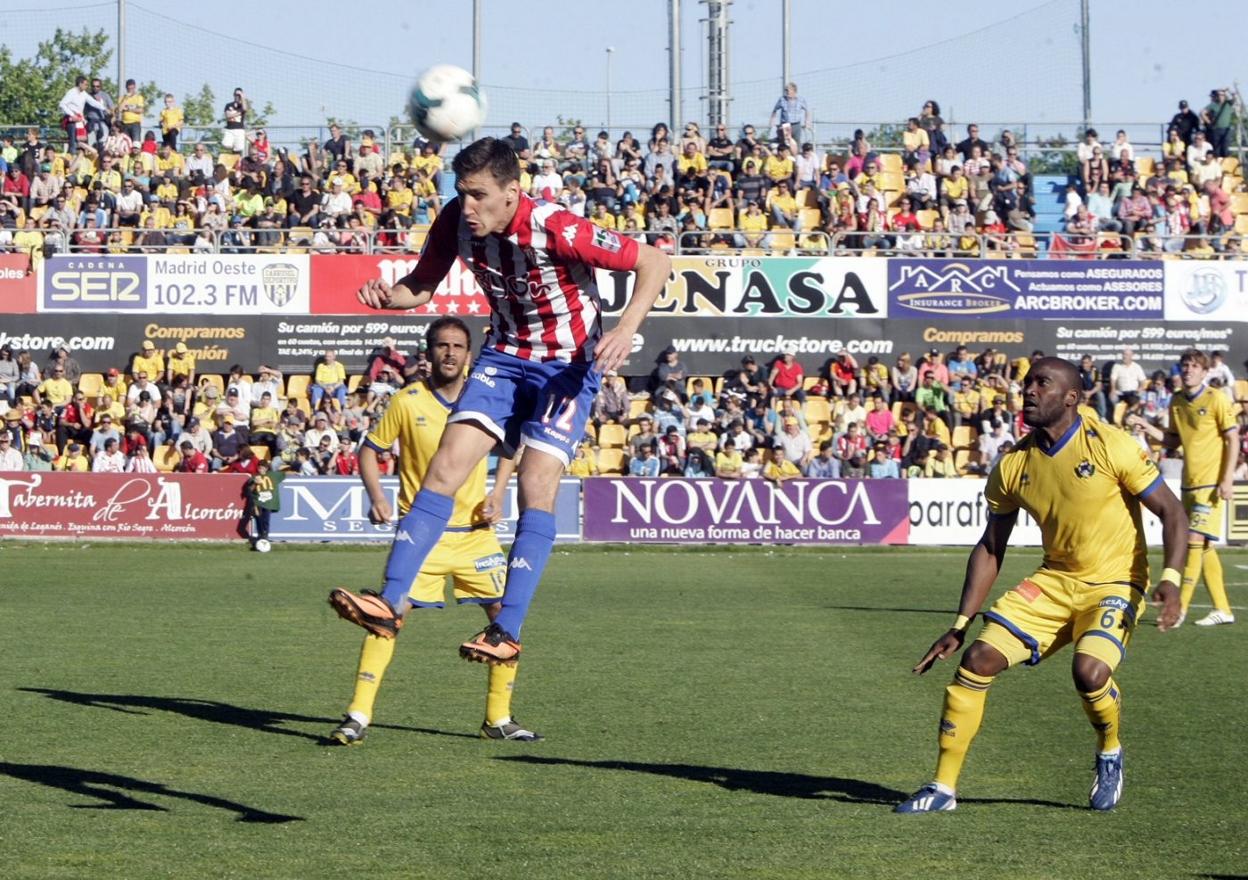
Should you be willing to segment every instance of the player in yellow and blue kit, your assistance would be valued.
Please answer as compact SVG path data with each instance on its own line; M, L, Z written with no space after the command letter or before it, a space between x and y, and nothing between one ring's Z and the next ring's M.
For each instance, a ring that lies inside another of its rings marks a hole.
M1136 415L1129 418L1130 423L1141 425L1148 434L1170 449L1183 447L1182 499L1190 521L1187 562L1183 573L1180 617L1176 627L1183 622L1202 572L1214 606L1210 613L1196 622L1198 626L1233 624L1235 620L1226 592L1223 570L1214 545L1223 538L1224 519L1223 502L1231 500L1239 445L1239 434L1230 399L1222 391L1207 384L1209 357L1199 349L1189 349L1181 354L1179 364L1183 390L1173 395L1170 406L1169 429L1164 432Z
M432 372L428 380L415 380L396 394L360 449L360 471L371 501L370 520L377 524L391 523L394 514L381 484L376 455L399 444L399 516L408 512L439 444L454 403L462 391L470 355L471 332L458 318L441 318L430 325L426 337ZM502 497L512 470L512 459L500 459L494 493L486 495L486 462L482 460L455 494L453 511L444 534L407 586L406 601L414 608L443 608L446 579L451 578L457 602L482 605L491 622L499 611L507 575L506 560L492 527L502 511ZM331 739L345 745L360 743L372 718L376 695L395 648L395 640L370 633L364 639L353 697L342 723L331 733ZM480 732L483 738L535 741L542 737L514 722L509 708L518 664L489 666L486 717ZM363 593L362 601L383 601L375 594Z
M1093 809L1108 810L1117 804L1122 792L1122 753L1119 737L1121 691L1111 675L1123 658L1144 600L1149 576L1140 504L1162 519L1165 569L1153 597L1164 603L1159 626L1171 627L1179 614L1178 571L1183 563L1187 517L1149 458L1130 437L1117 428L1087 418L1078 411L1082 382L1074 365L1057 358L1042 358L1032 365L1023 383L1023 422L1034 429L991 471L985 495L991 516L982 537L970 555L957 619L913 669L921 674L962 646L968 624L976 616L999 572L1019 509L1027 510L1041 528L1044 558L1038 571L1001 597L984 616L985 628L964 654L946 693L939 731L939 753L935 780L895 809L904 814L955 809L956 785L968 749L981 724L987 692L995 676L1014 664L1034 665L1073 642L1072 674L1086 713L1098 736L1096 776L1089 799Z

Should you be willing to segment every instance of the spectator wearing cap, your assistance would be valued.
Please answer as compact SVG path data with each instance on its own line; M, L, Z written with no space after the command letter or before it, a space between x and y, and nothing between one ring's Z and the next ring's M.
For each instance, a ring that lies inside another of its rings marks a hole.
M24 471L24 457L13 441L13 434L11 430L2 430L0 434L0 471ZM16 414L17 410L10 410L5 416L6 422L11 423L20 420L20 413L18 420L10 419L10 414Z
M64 452L53 462L53 470L62 472L85 473L90 469L90 463L84 453L82 444L75 442L71 442L64 447Z
M314 417L312 427L306 430L304 437L304 445L311 450L318 451L326 442L331 455L339 446L339 440L337 432L331 426L328 415L323 412L317 412Z
M238 459L241 449L246 445L242 436L235 428L234 419L227 414L222 417L220 428L212 434L211 468L214 472L223 470Z
M773 363L768 380L776 396L784 398L791 397L800 402L805 402L806 395L803 387L805 375L803 366L796 360L795 354L791 350L785 352Z
M130 369L130 378L137 380L141 372L145 373L149 379L165 376L165 364L163 356L159 354L153 341L149 339L142 342L141 351L132 356Z
M164 378L165 383L172 385L174 378L179 376L184 377L188 386L194 386L196 375L196 362L194 354L189 350L185 342L180 341L175 346L168 358Z
M314 368L313 382L310 387L311 405L314 410L319 408L321 399L327 395L335 399L340 410L346 407L347 389L346 384L347 380L345 368L338 360L336 349L327 349Z
M1171 119L1168 127L1178 133L1179 137L1185 144L1189 144L1192 140L1195 132L1200 129L1201 124L1200 117L1191 109L1187 100L1180 100L1178 104L1178 111Z
M224 401L216 407L215 415L218 425L226 417L231 418L236 429L242 433L246 443L249 429L251 408L248 400L244 398L239 388L231 385L226 392Z
M813 456L813 447L808 433L802 430L797 418L793 416L787 416L783 419L781 431L776 438L775 444L783 453L785 459L795 465L799 475L809 464Z

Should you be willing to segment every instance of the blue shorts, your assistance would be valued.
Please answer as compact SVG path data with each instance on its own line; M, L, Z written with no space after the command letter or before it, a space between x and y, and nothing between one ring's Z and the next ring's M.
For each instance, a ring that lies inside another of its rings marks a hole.
M485 348L478 356L448 422L471 422L479 425L497 438L507 455L512 455L522 445L556 457L566 465L571 461L574 449L582 439L592 406L600 386L600 378L591 363L543 362L527 360Z

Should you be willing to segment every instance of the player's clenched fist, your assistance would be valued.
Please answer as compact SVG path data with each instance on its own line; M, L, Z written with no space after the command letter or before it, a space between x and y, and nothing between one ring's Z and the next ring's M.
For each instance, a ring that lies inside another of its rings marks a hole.
M357 298L362 304L374 309L384 309L389 307L391 290L390 286L384 281L380 279L371 279L362 286L357 293Z

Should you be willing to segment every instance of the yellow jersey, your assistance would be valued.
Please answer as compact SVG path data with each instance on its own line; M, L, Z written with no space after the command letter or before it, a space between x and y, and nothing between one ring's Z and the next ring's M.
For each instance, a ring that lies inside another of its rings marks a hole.
M1164 483L1154 463L1130 436L1118 428L1078 416L1069 430L1046 451L1036 444L1038 431L1030 434L1002 458L989 477L985 497L992 515L1008 515L1022 508L1033 517L1041 529L1044 552L1043 567L1089 584L1132 583L1144 589L1148 582L1147 554L1139 500Z
M146 104L146 100L142 94L137 92L122 94L119 98L117 106L120 112L122 124L135 124L142 123Z
M380 420L365 438L365 444L378 451L388 451L398 441L398 474L400 482L399 513L405 515L418 491L445 429L452 406L423 380L407 385L392 398ZM462 529L469 528L482 522L479 509L486 496L487 463L482 460L454 496L454 508L447 527Z
M1202 384L1194 396L1182 391L1173 395L1170 406L1170 430L1178 434L1183 451L1182 489L1186 490L1198 488L1210 488L1217 485L1221 476L1223 452L1223 436L1226 431L1237 426L1229 399L1221 390Z
M195 355L188 351L187 353L179 355L176 351L170 353L167 365L171 376L184 376L189 377L196 367Z
M131 374L136 377L143 373L153 382L163 381L165 366L163 357L157 353L153 353L150 357L138 354L133 357L131 369Z
M184 114L182 108L174 106L162 109L160 113L160 121L162 132L167 133L174 129L181 129L184 123Z

